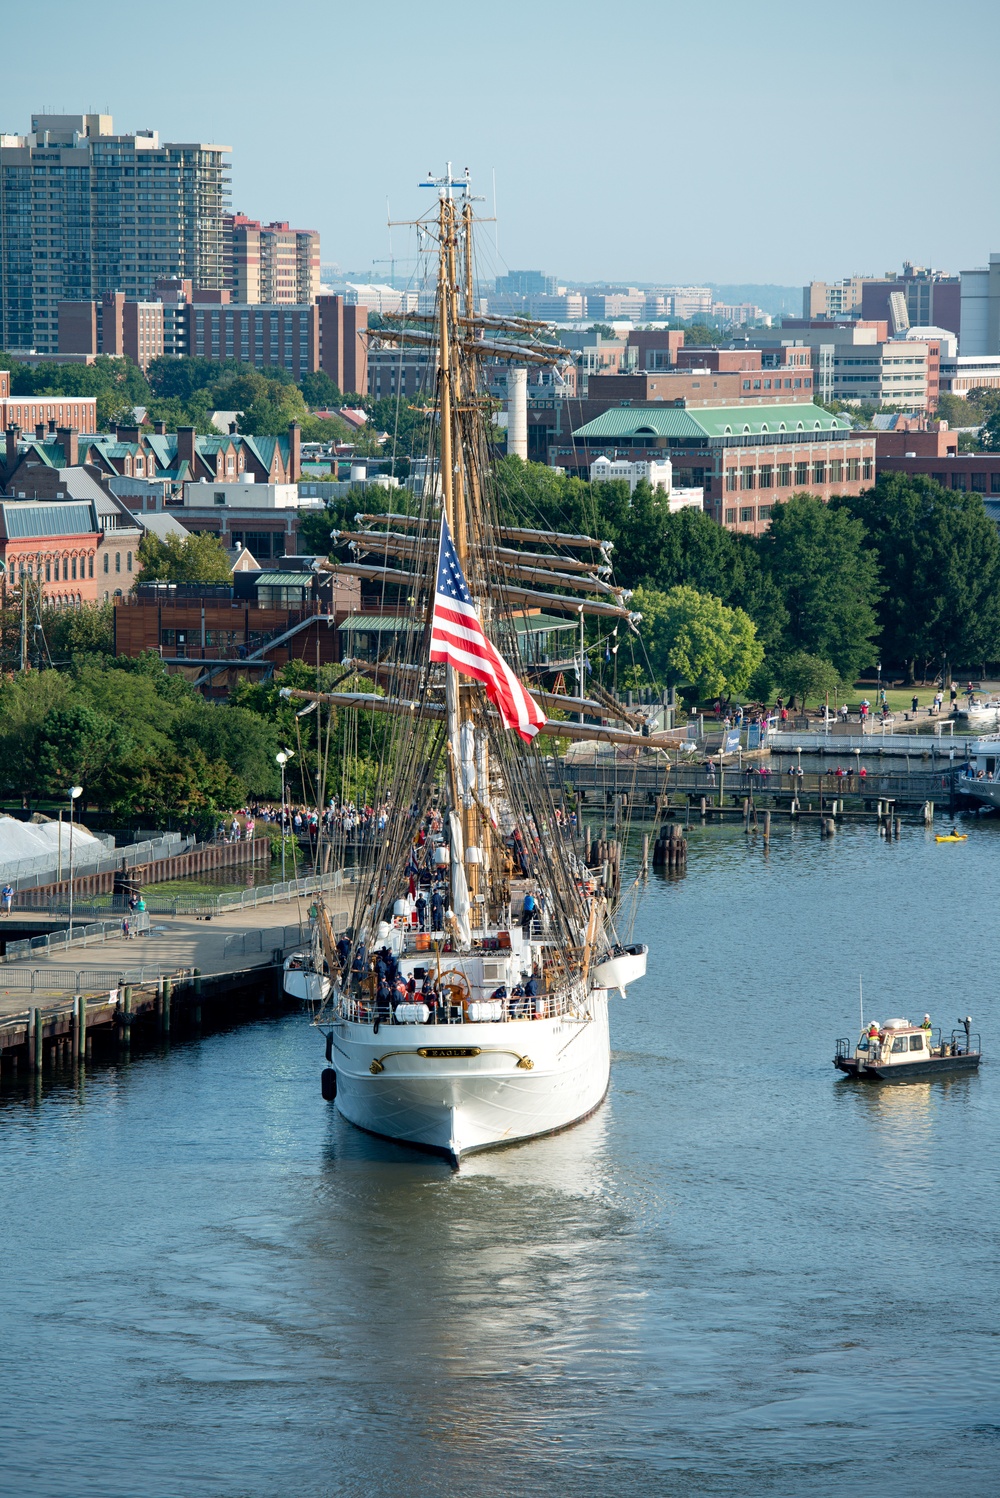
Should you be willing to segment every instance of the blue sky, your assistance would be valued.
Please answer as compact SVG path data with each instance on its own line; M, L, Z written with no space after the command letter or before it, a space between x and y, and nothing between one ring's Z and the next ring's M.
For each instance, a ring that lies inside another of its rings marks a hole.
M155 7L114 0L47 0L43 13L17 5L4 18L0 130L26 131L31 110L110 109L118 130L158 128L165 139L220 141L233 147L233 205L251 215L320 229L324 261L380 275L372 260L387 256L386 199L395 218L410 218L429 205L415 185L430 167L468 166L491 208L495 172L499 222L485 234L483 270L532 267L569 279L800 283L898 267L904 258L953 270L983 263L1000 247L1000 202L993 181L998 140L995 73L1000 39L1000 5L980 0L839 2L620 0L616 5L513 0L494 6L448 0L347 6L315 0L249 0L223 7L181 0ZM393 230L392 248L401 264L413 250L410 232Z

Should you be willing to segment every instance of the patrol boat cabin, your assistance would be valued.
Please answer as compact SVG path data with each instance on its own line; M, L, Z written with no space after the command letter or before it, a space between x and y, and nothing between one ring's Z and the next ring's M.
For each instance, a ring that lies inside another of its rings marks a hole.
M942 1041L941 1030L930 1026L929 1017L918 1027L903 1018L891 1019L881 1026L876 1020L863 1030L853 1051L849 1038L837 1039L834 1066L849 1076L874 1081L901 1082L949 1072L977 1070L981 1059L981 1037L971 1031L971 1016L959 1021L963 1029L952 1031L950 1039Z

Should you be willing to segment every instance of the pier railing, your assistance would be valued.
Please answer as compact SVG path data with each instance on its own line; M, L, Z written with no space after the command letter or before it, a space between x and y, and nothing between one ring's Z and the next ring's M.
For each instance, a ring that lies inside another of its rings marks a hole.
M208 896L204 894L159 896L154 893L143 895L147 913L156 916L175 916L180 915L213 916L240 909L255 909L260 906L337 889L352 881L352 870L336 870L324 875L307 877ZM109 895L106 903L94 901L84 902L78 899L74 903L74 914L82 919L97 920L112 910L122 910L125 897ZM68 915L68 897L54 896L42 906L32 905L32 911L42 910L53 915Z
M833 772L804 771L800 778L794 768L760 774L756 768L727 764L710 772L702 766L638 767L624 762L586 766L560 766L559 779L576 791L603 797L703 796L711 800L744 796L836 798L892 799L914 803L949 801L955 788L955 773L947 763L936 770L885 772L865 766L866 774L861 776L859 764L843 765L844 775L839 777ZM585 818L589 809L585 803L581 813Z

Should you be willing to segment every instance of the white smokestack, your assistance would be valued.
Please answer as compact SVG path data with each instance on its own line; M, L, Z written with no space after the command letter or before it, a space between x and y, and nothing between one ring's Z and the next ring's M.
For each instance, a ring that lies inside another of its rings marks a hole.
M526 462L528 457L527 422L527 371L523 368L512 368L508 370L507 385L507 409L508 415L507 438L507 454L517 455Z

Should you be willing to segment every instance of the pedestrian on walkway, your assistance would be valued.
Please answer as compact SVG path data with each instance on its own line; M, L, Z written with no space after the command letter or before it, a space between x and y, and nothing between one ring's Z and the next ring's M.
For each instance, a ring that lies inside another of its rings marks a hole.
M3 916L9 917L11 913L11 909L14 893L12 885L7 881L0 892L0 903L2 903Z

